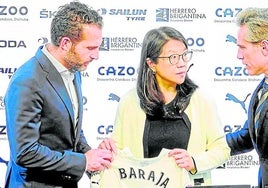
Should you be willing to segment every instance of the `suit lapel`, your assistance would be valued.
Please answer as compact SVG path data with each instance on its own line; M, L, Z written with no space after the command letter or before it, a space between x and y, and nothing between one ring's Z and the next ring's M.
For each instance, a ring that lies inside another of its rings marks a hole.
M72 120L72 124L74 124L74 113L73 108L68 92L62 79L59 73L57 72L53 72L55 73L50 72L47 77L48 81L50 82L52 86L55 90L55 91L59 96L62 100L62 101L65 105L67 109Z
M74 113L72 105L68 92L62 79L60 74L52 64L49 59L45 56L41 50L42 49L42 45L38 50L35 55L44 71L47 72L47 79L50 84L51 84L55 91L62 100L68 111L72 121L71 124L74 124Z
M255 113L258 103L259 99L258 98L258 93L259 91L262 87L263 83L265 80L263 79L257 87L254 92L252 96L252 99L249 105L249 131L252 136L252 137L254 141L256 140L255 127L254 127L255 125L254 121ZM262 122L264 119L265 113L263 113L266 108L267 110L268 106L266 104L260 115L259 123L261 127Z

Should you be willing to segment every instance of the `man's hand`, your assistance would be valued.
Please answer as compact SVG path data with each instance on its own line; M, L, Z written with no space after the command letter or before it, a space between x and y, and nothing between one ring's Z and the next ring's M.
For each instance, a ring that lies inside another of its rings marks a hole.
M100 171L110 167L111 162L113 158L112 152L110 150L104 149L93 149L91 150L90 150L85 153L87 164L86 170L89 171Z
M108 139L104 139L99 145L98 148L101 149L105 149L109 150L114 153L116 153L116 146L114 140L110 138L106 138Z

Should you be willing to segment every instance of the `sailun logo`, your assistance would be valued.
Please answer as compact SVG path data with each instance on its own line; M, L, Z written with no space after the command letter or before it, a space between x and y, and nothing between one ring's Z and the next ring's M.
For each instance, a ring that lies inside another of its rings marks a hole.
M114 16L118 18L122 18L122 17L127 21L132 21L144 22L146 19L147 9L113 9L109 9L101 8L96 11L98 11L100 15L104 16L108 15L109 16Z

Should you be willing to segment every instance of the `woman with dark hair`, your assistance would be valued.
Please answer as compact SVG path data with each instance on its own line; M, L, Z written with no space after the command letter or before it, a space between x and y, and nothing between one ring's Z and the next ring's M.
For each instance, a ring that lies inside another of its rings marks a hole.
M111 139L107 139L100 143L99 147L111 150L129 148L134 157L141 158L153 158L158 157L163 148L169 149L168 157L173 157L178 168L182 169L183 173L182 176L189 178L189 184L194 185L211 185L211 177L210 170L215 168L221 165L229 159L230 150L226 142L222 124L216 110L216 106L210 100L187 75L188 68L188 64L192 57L193 52L188 49L186 40L182 34L174 28L168 27L161 27L156 29L151 30L145 35L141 52L141 56L137 83L137 87L126 94L120 101L116 117L113 134Z

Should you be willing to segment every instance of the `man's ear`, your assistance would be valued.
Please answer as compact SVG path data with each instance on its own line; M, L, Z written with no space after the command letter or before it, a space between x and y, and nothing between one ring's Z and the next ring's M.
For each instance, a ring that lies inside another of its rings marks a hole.
M60 41L60 47L66 51L70 49L72 45L72 43L69 37L62 37Z
M262 42L261 40L261 45L264 50L268 50L268 40L263 40Z

